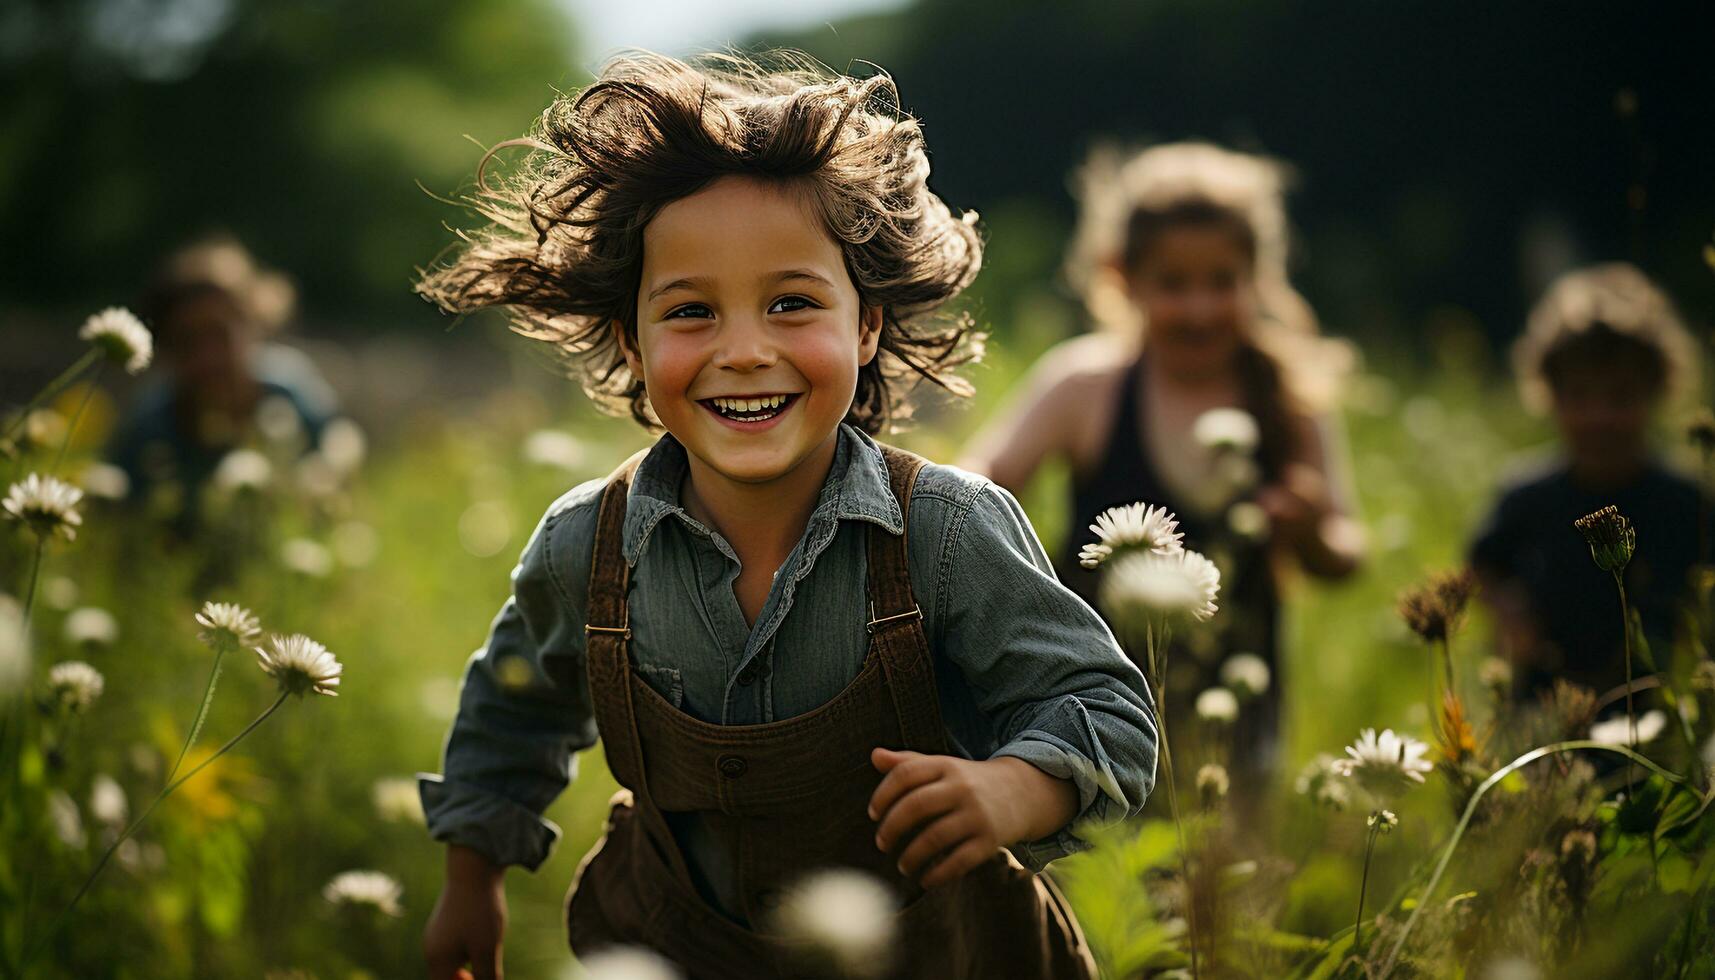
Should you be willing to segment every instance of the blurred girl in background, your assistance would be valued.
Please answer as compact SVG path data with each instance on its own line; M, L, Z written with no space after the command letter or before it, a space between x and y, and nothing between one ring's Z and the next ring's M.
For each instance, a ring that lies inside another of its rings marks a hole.
M1200 143L1157 146L1128 157L1099 150L1080 174L1081 221L1068 270L1102 329L1049 350L1022 383L1020 394L974 441L964 465L1019 493L1046 462L1058 460L1070 467L1072 525L1056 564L1065 583L1094 603L1097 574L1079 567L1079 550L1097 539L1087 527L1108 507L1139 501L1164 506L1178 516L1184 547L1206 553L1223 571L1221 609L1208 630L1182 631L1166 682L1169 724L1176 730L1197 723L1198 694L1223 683L1250 700L1238 711L1229 761L1235 787L1258 785L1239 776L1270 771L1278 722L1278 596L1277 559L1288 559L1317 577L1342 578L1358 567L1364 548L1360 528L1349 515L1352 497L1335 420L1327 413L1336 380L1350 359L1346 347L1318 337L1313 312L1288 282L1282 169L1272 161ZM1204 714L1223 716L1232 699L1216 696Z

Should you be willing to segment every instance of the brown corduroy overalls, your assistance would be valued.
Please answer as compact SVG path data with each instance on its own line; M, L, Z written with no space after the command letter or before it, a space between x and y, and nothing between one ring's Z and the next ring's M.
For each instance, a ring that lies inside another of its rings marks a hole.
M605 836L583 859L566 905L570 946L581 955L615 942L654 949L695 979L798 977L785 945L767 932L783 892L810 871L837 867L863 870L891 886L900 901L893 978L1089 978L1095 966L1068 906L1049 880L1024 870L1005 850L958 880L927 892L898 872L893 858L877 850L866 806L881 777L869 760L877 745L940 754L948 752L931 659L909 579L905 539L872 524L868 529L869 650L861 670L842 692L816 710L784 721L749 725L716 725L691 717L664 700L633 670L628 657L628 568L620 550L632 462L613 475L601 501L589 586L586 654L590 694L608 765L623 789L615 795ZM663 813L694 811L733 848L746 927L721 914L698 893ZM883 446L894 494L904 516L922 458Z

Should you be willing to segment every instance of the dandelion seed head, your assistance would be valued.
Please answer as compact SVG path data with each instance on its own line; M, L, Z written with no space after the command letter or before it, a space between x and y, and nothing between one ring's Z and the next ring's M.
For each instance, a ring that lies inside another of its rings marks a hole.
M0 505L9 519L20 521L42 540L58 535L68 540L74 539L83 519L76 508L83 495L81 490L54 477L31 472L23 481L12 484Z
M1181 551L1182 533L1177 531L1177 518L1164 508L1139 502L1108 509L1099 515L1089 529L1098 536L1098 541L1084 546L1080 553L1080 564L1086 568L1096 568L1116 555L1133 550L1170 556Z
M262 669L275 679L285 693L301 696L311 692L336 697L343 667L332 653L323 645L299 633L288 636L271 635L265 647L256 648Z
M367 907L391 917L399 917L404 913L399 901L403 890L395 879L383 872L372 870L352 870L339 873L325 885L322 893L325 900L335 906Z
M1348 758L1336 760L1331 764L1337 773L1351 779L1372 796L1380 800L1388 800L1414 785L1423 783L1425 774L1433 770L1433 764L1423 757L1428 749L1427 744L1410 737L1396 734L1389 728L1378 733L1373 727L1362 730L1358 740L1345 749Z
M1239 711L1238 699L1231 691L1223 687L1211 687L1201 692L1196 699L1194 709L1200 719L1216 724L1229 725L1236 721Z
M1231 656L1220 666L1219 677L1221 684L1242 697L1256 697L1266 693L1271 683L1271 671L1265 660L1253 653L1241 652Z
M48 684L50 696L55 703L75 713L86 711L102 694L104 687L104 677L96 668L82 661L66 661L54 665L49 671Z
M87 318L79 331L79 338L93 344L110 360L123 366L128 374L138 375L149 366L153 352L153 339L151 333L134 314L121 306L107 308Z
M71 646L106 647L115 643L119 635L119 626L113 615L101 608L91 606L75 609L68 614L63 626L64 636Z
M233 650L253 644L261 635L259 619L247 609L236 604L208 601L195 616L196 622L204 628L197 634L202 642L217 650Z
M1629 564L1635 548L1635 530L1628 519L1621 515L1616 506L1608 505L1597 511L1575 520L1574 525L1584 537L1590 549L1593 561L1604 571L1621 572Z
M844 975L863 975L885 964L894 940L896 905L888 889L872 876L850 869L816 871L786 892L776 916L776 926L780 935L793 945L830 961Z

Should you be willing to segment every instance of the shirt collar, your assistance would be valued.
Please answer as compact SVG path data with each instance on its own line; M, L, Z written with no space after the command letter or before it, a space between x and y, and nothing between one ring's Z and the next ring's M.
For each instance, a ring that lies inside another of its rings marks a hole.
M904 518L891 489L888 470L879 446L866 433L844 422L839 428L835 457L810 523L831 519L870 521L899 536L904 533ZM656 527L668 516L676 517L699 531L707 530L687 514L679 502L681 487L689 469L686 449L670 434L664 434L638 464L628 495L622 545L626 563L634 568Z

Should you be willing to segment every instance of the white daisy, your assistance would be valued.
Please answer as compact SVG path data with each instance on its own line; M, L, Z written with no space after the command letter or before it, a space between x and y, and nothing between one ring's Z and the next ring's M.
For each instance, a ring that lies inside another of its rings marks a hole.
M1237 719L1239 708L1237 697L1229 690L1223 687L1211 687L1200 693L1196 699L1194 709L1198 717L1205 721L1217 724L1231 724Z
M1085 546L1080 553L1080 564L1086 568L1096 568L1117 553L1132 549L1138 549L1162 555L1171 555L1180 551L1182 534L1177 531L1177 518L1164 508L1140 502L1107 509L1088 528L1099 537L1099 541Z
M334 655L321 644L301 634L287 636L273 635L268 639L268 649L256 648L262 669L276 680L284 692L301 696L312 692L336 697L343 668Z
M388 777L377 780L372 786L372 801L379 818L388 822L413 823L421 825L426 821L417 782L413 779L397 777Z
M49 670L48 683L53 700L75 712L83 712L103 693L104 679L101 673L89 664L81 661L68 661L56 664Z
M130 478L124 469L109 463L97 462L91 464L84 469L80 478L81 486L89 496L109 500L122 500L130 494Z
M1590 730L1590 740L1607 745L1628 746L1633 744L1631 736L1631 723L1627 716L1622 714L1591 725ZM1664 712L1658 709L1651 709L1636 718L1636 744L1651 742L1663 733L1667 725L1667 718Z
M1193 423L1192 432L1193 438L1198 444L1211 452L1226 452L1249 454L1255 450L1260 440L1260 432L1257 422L1251 414L1240 409L1230 407L1213 409L1200 414Z
M233 650L254 643L261 634L259 619L246 608L233 603L224 603L208 601L195 616L196 622L204 628L198 634L199 640L215 649Z
M81 607L70 612L64 622L64 635L69 644L75 646L110 646L118 639L119 627L115 618L106 610L96 607Z
M338 475L347 476L357 471L366 456L367 440L363 430L352 419L341 417L328 422L324 427L318 442L318 451Z
M1137 629L1163 619L1187 618L1204 623L1215 614L1220 580L1219 570L1207 558L1195 552L1181 551L1168 556L1152 552L1127 553L1114 562L1103 577L1098 594L1100 605L1116 622L1126 628Z
M1399 735L1387 728L1379 734L1372 727L1362 730L1358 740L1345 749L1348 758L1334 761L1333 768L1342 775L1352 779L1367 792L1379 799L1388 799L1415 784L1424 783L1424 774L1433 770L1433 764L1423 758L1428 749L1427 744L1407 736Z
M894 941L896 904L888 889L872 876L848 868L816 871L787 892L777 913L776 926L781 936L793 945L831 961L839 975L866 975L885 961Z
M79 338L90 342L100 349L108 359L121 364L129 374L136 375L148 367L153 353L152 335L136 316L125 308L116 306L105 309L89 317L79 331Z
M325 900L334 905L359 906L371 907L388 916L398 917L404 914L399 902L403 890L396 880L383 872L371 870L352 870L340 873L325 885L322 893Z
M282 544L281 557L282 564L289 570L311 578L324 578L333 572L334 560L332 554L326 547L314 541L304 538L293 538Z
M23 522L40 538L44 539L57 534L69 540L74 539L82 518L76 508L83 495L81 490L54 477L31 472L23 481L12 484L1 505L9 518Z
M92 780L89 804L89 813L97 820L105 824L122 827L126 821L128 814L128 801L125 792L113 778L105 774L97 774Z
M1219 677L1223 685L1243 697L1256 697L1266 692L1271 684L1271 671L1268 665L1261 657L1251 653L1235 653L1220 666Z

